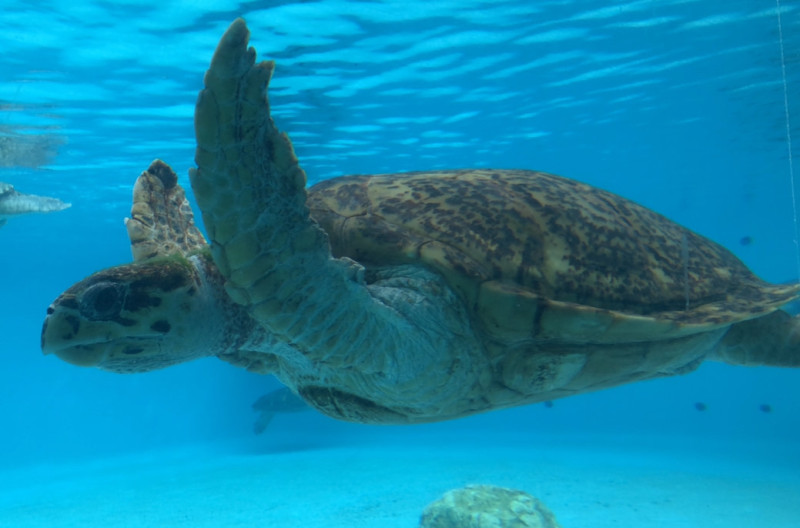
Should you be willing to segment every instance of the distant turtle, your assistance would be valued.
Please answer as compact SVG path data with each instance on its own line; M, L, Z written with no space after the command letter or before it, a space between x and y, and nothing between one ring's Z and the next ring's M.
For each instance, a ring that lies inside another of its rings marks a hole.
M51 305L42 331L42 349L72 363L121 372L140 372L211 355L256 372L274 374L310 404L328 415L357 422L406 423L448 419L488 410L548 400L650 378L689 372L707 358L748 365L800 366L800 325L779 307L798 297L798 285L772 285L758 279L728 250L628 200L581 183L540 172L485 169L337 178L305 190L306 179L287 136L274 128L265 94L274 63L256 62L243 19L233 22L216 50L196 107L197 169L190 172L191 181L211 243L205 246L174 173L159 161L136 182L132 218L127 222L135 263L103 270L72 286Z
M253 403L252 407L258 413L258 417L254 425L253 429L256 434L262 433L270 423L276 414L295 413L311 409L304 401L296 395L287 387L283 387L264 394Z
M11 217L31 213L43 213L64 210L72 205L64 202L55 198L18 193L10 183L0 182L0 227L6 224L8 218Z

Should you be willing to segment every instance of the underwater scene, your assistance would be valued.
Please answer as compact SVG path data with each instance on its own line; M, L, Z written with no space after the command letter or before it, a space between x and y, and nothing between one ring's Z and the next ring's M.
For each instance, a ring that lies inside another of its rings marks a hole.
M638 0L614 3L586 0L62 1L4 1L0 16L0 320L0 527L251 527L388 528L579 527L794 527L800 525L800 289L800 212L800 4L795 0Z

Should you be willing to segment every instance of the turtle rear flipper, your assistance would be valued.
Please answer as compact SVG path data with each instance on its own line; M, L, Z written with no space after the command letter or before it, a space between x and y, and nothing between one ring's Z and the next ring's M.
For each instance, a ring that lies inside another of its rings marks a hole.
M253 425L253 431L255 434L259 434L263 433L271 422L274 417L276 413L264 411L260 413Z
M753 366L800 367L800 316L791 316L786 312L780 310L762 317L734 324L719 343L714 352L712 358L736 365Z

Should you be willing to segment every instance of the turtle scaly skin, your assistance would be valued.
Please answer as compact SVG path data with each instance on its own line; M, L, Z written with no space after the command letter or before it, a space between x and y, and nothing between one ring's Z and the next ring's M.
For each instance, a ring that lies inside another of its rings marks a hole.
M539 172L512 170L468 170L343 177L305 189L306 179L287 136L278 131L270 116L266 92L274 63L256 62L243 19L232 23L215 52L196 107L197 167L189 175L210 241L206 249L179 187L160 165L139 177L129 229L136 262L97 273L69 289L49 308L42 335L42 349L78 364L125 372L147 370L210 354L255 372L272 373L314 407L336 418L369 423L408 423L442 420L493 409L542 401L645 379L688 372L708 358L753 365L799 366L798 321L779 308L798 297L798 285L773 285L760 280L726 249L628 200L578 182Z

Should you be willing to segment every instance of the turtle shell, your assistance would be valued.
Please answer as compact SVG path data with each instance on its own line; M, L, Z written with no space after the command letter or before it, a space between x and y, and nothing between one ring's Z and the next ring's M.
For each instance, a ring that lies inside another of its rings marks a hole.
M532 338L579 343L640 342L710 330L769 313L797 297L798 286L774 285L762 281L728 250L650 210L617 195L572 180L540 172L513 170L465 170L365 176L350 176L325 181L310 188L308 204L314 218L329 235L333 256L347 256L370 268L420 263L441 274L460 296L484 331L495 339L506 342Z

